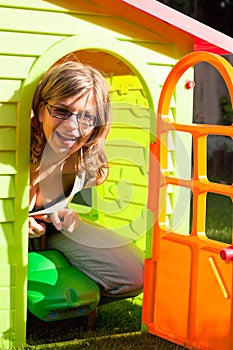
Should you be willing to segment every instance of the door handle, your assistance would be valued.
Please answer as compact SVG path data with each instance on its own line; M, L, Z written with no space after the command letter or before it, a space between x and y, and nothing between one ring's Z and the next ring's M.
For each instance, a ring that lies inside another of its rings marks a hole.
M228 246L230 247L225 248L220 251L220 257L224 260L233 260L233 246Z

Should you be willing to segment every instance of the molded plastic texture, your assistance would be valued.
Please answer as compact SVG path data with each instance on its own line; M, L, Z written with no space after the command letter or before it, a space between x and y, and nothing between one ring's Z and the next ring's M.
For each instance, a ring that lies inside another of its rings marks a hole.
M233 187L225 184L213 183L207 179L207 148L206 141L208 135L224 135L233 138L233 126L193 124L188 122L182 123L173 122L169 116L170 103L176 86L183 73L192 66L202 61L207 62L215 67L225 80L232 102L233 100L233 68L229 62L220 56L204 52L194 52L183 57L172 69L163 86L159 100L157 118L157 139L155 143L151 143L151 153L159 162L159 167L155 168L151 161L149 188L149 207L154 213L155 219L152 238L152 259L146 259L145 267L143 313L142 320L149 333L159 336L189 348L212 350L232 349L232 328L233 324L232 309L232 285L233 277L232 250L225 243L208 239L205 233L206 229L206 195L211 192L229 197L233 200ZM173 230L166 219L167 211L167 199L165 195L170 186L188 188L192 194L193 203L191 207L193 211L191 233L184 232L178 234ZM184 179L180 175L174 176L168 172L168 135L170 131L186 133L191 135L193 140L193 174L191 179ZM188 91L184 86L183 93L184 98Z
M98 306L100 295L98 285L87 276L69 263L61 253L55 250L32 252L29 253L28 276L28 307L29 311L42 320L47 322L81 316L85 316L94 310Z

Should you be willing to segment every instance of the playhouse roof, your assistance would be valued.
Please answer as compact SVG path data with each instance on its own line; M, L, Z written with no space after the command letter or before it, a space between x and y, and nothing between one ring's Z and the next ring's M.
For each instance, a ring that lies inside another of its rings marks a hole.
M220 54L228 54L233 52L233 38L230 37L212 28L177 11L155 0L114 0L110 1L102 0L81 1L71 0L51 0L50 2L68 9L75 10L80 9L81 4L85 2L89 10L99 13L109 13L113 15L118 15L125 19L139 24L148 29L153 31L156 26L156 22L161 21L167 24L166 31L163 33L165 37L173 37L171 30L175 28L181 31L185 32L193 38L194 50L203 50Z
M204 50L214 52L220 54L233 52L233 38L230 37L216 30L173 9L154 0L146 0L143 4L141 0L122 0L122 1L135 7L141 11L143 11L149 15L164 21L173 26L188 33L192 36L194 40L195 50Z

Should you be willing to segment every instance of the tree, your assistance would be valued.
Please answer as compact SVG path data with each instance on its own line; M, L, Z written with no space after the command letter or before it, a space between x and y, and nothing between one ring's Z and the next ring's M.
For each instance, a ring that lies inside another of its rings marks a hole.
M191 16L192 13L193 15L193 3L196 1L186 0L161 0L163 1L158 1L162 3L163 3L168 6L173 8L187 15Z
M166 4L166 5L175 9L219 31L232 37L233 37L233 28L232 24L233 16L233 0L160 0L159 2Z
M197 10L197 18L200 22L204 23L213 28L230 36L233 36L233 28L232 24L233 16L233 0L199 0Z

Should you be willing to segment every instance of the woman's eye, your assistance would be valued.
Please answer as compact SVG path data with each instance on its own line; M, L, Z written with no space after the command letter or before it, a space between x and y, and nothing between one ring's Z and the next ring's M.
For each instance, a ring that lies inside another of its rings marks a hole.
M85 122L89 124L93 124L93 122L95 118L93 115L85 114L83 119L84 121Z
M70 112L65 109L61 108L54 108L54 112L59 115L63 116L67 116L69 113Z

